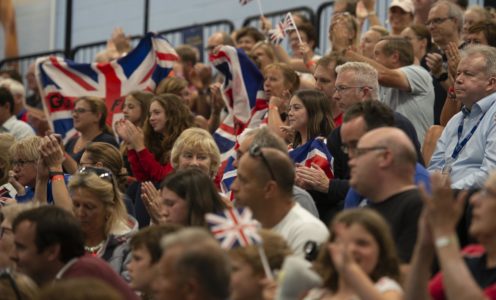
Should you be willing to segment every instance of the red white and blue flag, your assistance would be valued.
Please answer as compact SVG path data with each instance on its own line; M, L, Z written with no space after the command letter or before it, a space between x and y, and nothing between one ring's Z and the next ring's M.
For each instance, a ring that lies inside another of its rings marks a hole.
M300 146L289 151L289 155L292 160L296 163L302 164L307 167L311 167L313 164L318 165L322 169L323 169L329 179L334 177L332 168L333 162L333 158L328 149L323 138L315 138Z
M280 44L284 39L287 35L288 31L295 30L297 30L297 27L295 23L291 13L288 13L282 21L278 23L274 29L269 30L269 34L270 40L273 44Z
M230 186L236 176L236 172L232 165L239 135L247 128L257 128L262 124L266 118L268 107L268 102L263 91L263 76L257 67L245 53L243 50L228 46L222 46L218 52L210 56L210 60L217 69L223 74L225 79L222 87L224 100L229 113L213 135L221 153L221 171L224 175L221 184L222 191L229 196Z
M220 243L222 248L227 249L231 249L237 246L245 247L249 245L258 244L262 244L262 240L258 232L260 227L260 223L253 219L251 210L246 207L244 208L233 208L224 210L222 214L215 214L209 213L204 216L212 233Z
M111 125L117 120L122 118L122 107L125 96L134 91L153 91L158 83L169 74L172 69L174 62L178 60L177 54L165 38L149 32L139 43L137 47L123 57L107 63L77 63L70 60L54 56L39 58L36 63L36 75L41 88L44 107L46 113L54 131L65 137L69 137L73 134L72 111L76 99L82 96L93 96L105 99L108 112L107 124Z

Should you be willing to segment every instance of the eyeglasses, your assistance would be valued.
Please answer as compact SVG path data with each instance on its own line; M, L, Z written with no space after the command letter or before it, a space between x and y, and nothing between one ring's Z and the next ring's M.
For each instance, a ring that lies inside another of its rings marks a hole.
M90 109L78 108L77 109L73 109L72 112L74 114L80 114L88 112L92 112L91 111Z
M12 233L13 232L12 228L2 227L0 227L0 239L3 238L4 235L8 232Z
M253 144L250 148L249 153L252 157L259 157L263 160L262 161L267 168L271 176L271 179L275 181L276 181L276 179L272 169L268 161L264 155L261 147L257 144Z
M387 147L381 146L377 146L375 147L366 147L362 148L356 147L353 152L354 157L357 158L369 152L376 151L384 151L388 149Z
M452 17L447 17L443 18L436 18L429 20L426 22L426 26L436 25L437 26L441 25L441 24L449 19L452 19Z
M13 276L10 270L8 269L7 269L0 272L0 279L6 279L8 280L10 285L16 296L16 299L18 300L22 299L21 294L17 285L16 281Z
M358 88L360 89L367 88L371 88L367 86L342 86L340 85L335 87L335 91L338 93L340 93L346 90L354 88Z
M341 148L342 152L348 155L353 152L356 148L357 146L358 140L353 140L355 141L351 141L346 144L341 145Z
M37 161L33 160L13 160L10 162L12 166L17 166L22 167L26 164L30 163L34 163Z
M112 177L113 179L112 173L109 169L96 167L88 166L84 166L79 169L78 173L81 174L95 174L102 179L112 183Z

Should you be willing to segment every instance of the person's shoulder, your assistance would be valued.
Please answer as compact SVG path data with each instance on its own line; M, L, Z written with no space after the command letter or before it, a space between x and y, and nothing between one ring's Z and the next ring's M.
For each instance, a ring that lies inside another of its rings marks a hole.
M94 138L93 142L103 142L111 144L117 147L118 147L118 145L114 135L104 132Z
M293 223L303 227L309 225L313 227L316 229L328 231L324 223L319 219L313 215L300 205L297 203L295 203L294 207L290 210L289 214L291 214L291 219Z

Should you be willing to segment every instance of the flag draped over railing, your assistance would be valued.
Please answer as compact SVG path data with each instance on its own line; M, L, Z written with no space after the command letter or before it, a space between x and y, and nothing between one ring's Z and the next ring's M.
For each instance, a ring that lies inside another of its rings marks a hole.
M70 60L52 56L39 58L36 63L36 75L40 87L44 108L55 132L65 137L70 137L73 126L72 121L72 110L76 99L82 96L93 96L105 99L108 112L107 124L111 125L116 120L122 118L121 111L125 96L134 91L153 91L155 87L163 78L167 77L178 57L174 49L165 38L149 32L139 43L136 48L123 57L107 63L77 63Z

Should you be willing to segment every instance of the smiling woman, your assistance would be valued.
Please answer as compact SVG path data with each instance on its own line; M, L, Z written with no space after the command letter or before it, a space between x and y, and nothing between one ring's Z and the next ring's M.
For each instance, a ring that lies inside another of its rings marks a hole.
M139 182L146 181L159 182L165 178L172 170L170 162L170 156L171 150L175 141L183 131L193 125L193 117L189 109L180 97L172 94L163 94L152 98L149 110L148 122L146 122L143 131L127 120L120 122L116 125L117 134L127 143L128 157L132 171Z

